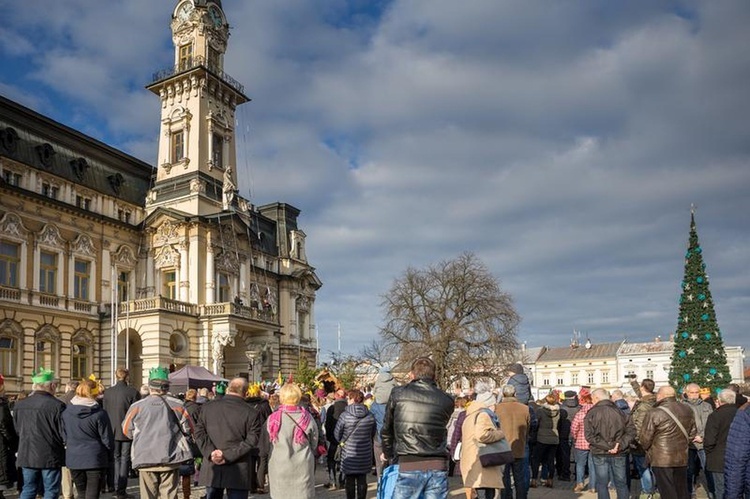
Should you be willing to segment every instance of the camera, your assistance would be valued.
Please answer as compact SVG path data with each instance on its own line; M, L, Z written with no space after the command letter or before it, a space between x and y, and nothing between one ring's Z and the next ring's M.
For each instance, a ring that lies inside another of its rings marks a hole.
M637 375L635 374L626 374L625 377L625 379L632 380L637 378Z

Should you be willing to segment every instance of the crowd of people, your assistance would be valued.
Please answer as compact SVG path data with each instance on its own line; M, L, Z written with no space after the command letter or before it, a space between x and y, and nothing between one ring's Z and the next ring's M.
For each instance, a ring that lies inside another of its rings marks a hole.
M563 393L553 390L540 400L532 399L530 383L520 364L510 365L505 385L479 379L469 394L450 395L436 385L434 361L426 357L415 359L404 383L399 384L388 369L382 369L372 387L337 387L331 392L290 383L272 386L253 384L242 378L172 396L167 368L150 369L147 385L138 390L128 384L128 369L116 369L116 383L106 390L94 376L67 385L65 394L58 397L54 372L42 369L32 376L33 393L10 405L0 375L0 491L18 489L21 499L94 498L110 492L118 499L128 499L127 479L137 476L142 499L189 499L192 486L205 486L205 499L246 499L249 493L270 493L272 498L315 498L316 468L326 468L326 488L345 490L347 499L365 499L370 476L374 472L382 497L435 499L448 497L449 477L460 473L467 499L526 499L530 488L555 486L555 481L575 481L575 493L595 492L599 499L609 498L612 488L619 499L627 498L636 486L645 497L689 499L700 485L711 499L750 498L750 407L736 384L713 394L692 383L677 391L668 385L656 389L653 380L632 381L633 394L588 387Z

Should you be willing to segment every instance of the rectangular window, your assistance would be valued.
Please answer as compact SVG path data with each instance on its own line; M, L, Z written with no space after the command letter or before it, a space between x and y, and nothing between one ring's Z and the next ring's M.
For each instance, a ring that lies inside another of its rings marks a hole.
M652 370L647 370L646 373L646 378L651 379L653 380L654 376L654 371Z
M564 379L562 375L561 374L557 374L557 386L561 386L564 385Z
M172 270L173 271L167 271L163 273L163 295L168 298L174 300L177 298L176 277L176 271Z
M193 48L192 44L187 44L179 47L179 61L178 63L180 72L181 71L188 69L192 66L193 60L192 62L193 54Z
M0 242L0 285L11 287L19 287L18 277L18 273L20 262L20 245L6 242Z
M120 302L128 301L129 299L128 292L129 294L129 288L130 272L123 271L118 273L118 279L117 286L118 298Z
M57 199L59 193L59 189L58 187L46 182L42 183L42 195L53 199Z
M90 262L81 260L75 260L74 267L74 299L89 301L90 264Z
M16 365L16 361L15 340L11 337L4 336L0 338L0 364L4 373L7 375L15 375Z
M546 386L544 387L550 386L550 380L549 376L545 375L543 378L542 382L542 386Z
M172 133L172 163L180 162L184 157L184 131L181 130L176 132Z
M3 177L6 183L10 185L19 187L21 184L22 175L7 169L3 171Z
M609 371L602 371L601 376L601 380L602 384L606 384L609 383Z
M229 276L224 273L219 273L218 278L218 303L225 303L231 301L231 291L229 281Z
M579 384L578 377L578 373L572 373L571 376L571 385L575 386Z
M588 385L593 385L595 381L593 380L595 379L594 374L593 372L588 372L587 375L587 381Z
M223 147L224 141L222 136L218 134L214 133L212 136L212 159L213 165L220 168L224 168L223 159Z
M208 46L208 66L210 70L218 73L221 69L221 65L220 54L217 50L210 46Z
M87 349L87 345L75 344L72 347L71 379L80 379L88 377L89 370L87 360L88 360Z
M76 206L81 209L89 211L91 208L91 198L85 197L80 195L76 195Z
M56 293L57 261L57 254L43 251L40 254L40 270L39 291L43 293L54 294Z

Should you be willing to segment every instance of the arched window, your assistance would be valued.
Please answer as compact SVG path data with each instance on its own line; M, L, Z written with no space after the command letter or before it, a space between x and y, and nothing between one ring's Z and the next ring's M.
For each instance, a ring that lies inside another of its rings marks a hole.
M20 324L10 319L5 319L0 325L0 366L2 366L2 374L5 376L20 376L20 363L22 346L23 330Z
M74 334L72 338L71 353L71 379L75 380L85 378L92 372L93 358L93 348L94 342L92 334L85 330L81 329Z
M41 327L37 332L35 336L35 368L37 369L42 367L53 370L57 373L59 372L59 364L58 366L60 336L58 330L53 326L48 324Z

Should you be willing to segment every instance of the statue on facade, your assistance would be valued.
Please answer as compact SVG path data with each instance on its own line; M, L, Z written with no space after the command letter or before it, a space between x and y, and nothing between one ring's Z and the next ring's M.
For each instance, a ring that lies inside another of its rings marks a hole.
M229 331L214 332L212 340L212 346L213 370L215 375L222 375L224 356L224 348L229 345L230 346L234 346L234 339Z
M223 177L223 186L222 190L223 196L223 210L229 210L234 200L235 194L237 189L232 179L232 169L229 165L225 171Z

